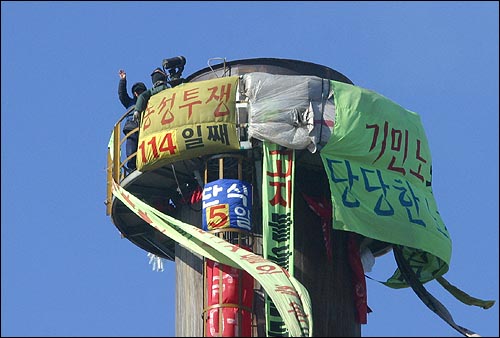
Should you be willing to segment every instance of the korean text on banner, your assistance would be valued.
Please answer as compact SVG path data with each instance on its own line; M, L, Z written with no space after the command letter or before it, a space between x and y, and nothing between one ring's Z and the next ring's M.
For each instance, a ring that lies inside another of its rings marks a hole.
M236 128L235 98L238 81L238 76L233 76L204 81L183 84L173 88L166 89L152 96L149 101L146 109L142 114L140 126L137 165L138 170L143 171L150 170L171 162L207 154L236 150L240 149Z
M332 196L334 229L352 231L371 238L404 246L405 255L414 269L419 272L419 279L424 283L447 272L451 255L451 238L438 212L431 185L432 165L427 139L419 116L379 94L369 90L332 80L336 117L334 129L328 143L321 151L323 164L329 178L330 188ZM397 271L386 284L396 288L408 286Z
M247 182L234 179L221 179L206 183L203 189L202 206L202 229L208 231L227 228L236 228L248 231L252 230L251 216L252 202L252 186Z
M226 241L208 232L164 214L142 201L113 181L113 193L121 202L138 216L154 228L194 253L198 254L216 262L244 270L260 283L266 292L271 298L292 336L296 337L313 336L312 307L310 297L305 287L286 271L276 264L260 256Z
M295 150L280 146L272 142L263 141L263 185L262 189L263 217L263 256L287 270L292 277L294 273L294 247L293 189L295 166ZM289 336L284 322L270 298L266 296L266 313L267 335L272 336L279 336L284 337Z

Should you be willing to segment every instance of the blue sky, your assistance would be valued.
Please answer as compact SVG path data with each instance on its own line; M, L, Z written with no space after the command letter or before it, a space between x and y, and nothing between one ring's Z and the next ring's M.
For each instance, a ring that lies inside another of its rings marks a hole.
M138 80L150 84L149 73L166 58L183 54L187 60L184 77L206 67L208 58L221 57L231 60L265 57L295 59L321 64L342 72L357 85L378 92L421 116L433 158L433 191L442 218L452 236L453 252L447 280L475 297L498 301L499 287L499 173L498 166L499 144L499 2L119 2L27 2L1 1L1 336L175 336L175 263L167 261L164 272L153 272L146 252L120 236L110 218L105 215L106 179L105 171L107 145L112 127L124 111L117 97L118 69L126 69L130 85ZM410 289L394 290L367 279L369 307L373 310L362 330L362 336L460 336L426 307ZM452 298L434 280L425 287L448 308L457 323L484 336L499 336L499 304L488 310L467 306ZM370 277L387 279L396 267L391 253L377 259Z

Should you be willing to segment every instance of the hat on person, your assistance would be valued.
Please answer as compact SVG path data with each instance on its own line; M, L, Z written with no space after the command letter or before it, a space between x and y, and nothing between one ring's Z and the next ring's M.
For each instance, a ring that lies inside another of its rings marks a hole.
M141 82L136 82L132 87L132 91L133 93L137 92L139 94L147 90L147 88L145 84Z
M165 82L167 77L166 73L160 68L158 67L151 73L151 77L153 85L157 84L159 82Z

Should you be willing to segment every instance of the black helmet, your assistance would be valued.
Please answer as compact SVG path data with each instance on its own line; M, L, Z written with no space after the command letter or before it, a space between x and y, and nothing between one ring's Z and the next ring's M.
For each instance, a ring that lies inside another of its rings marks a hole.
M152 84L156 86L158 84L160 84L166 82L167 78L167 76L165 72L160 68L158 66L151 74Z
M138 92L136 93L140 94L148 89L147 88L145 84L141 82L136 82L132 87L132 91L133 93Z

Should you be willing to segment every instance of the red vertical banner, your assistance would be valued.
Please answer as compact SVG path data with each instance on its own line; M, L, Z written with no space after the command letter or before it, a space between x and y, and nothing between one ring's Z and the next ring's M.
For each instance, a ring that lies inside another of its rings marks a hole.
M253 297L253 289L254 281L250 274L245 271L206 259L206 296L207 302L206 306L205 337L249 337L252 335L251 328L252 320L251 316Z

